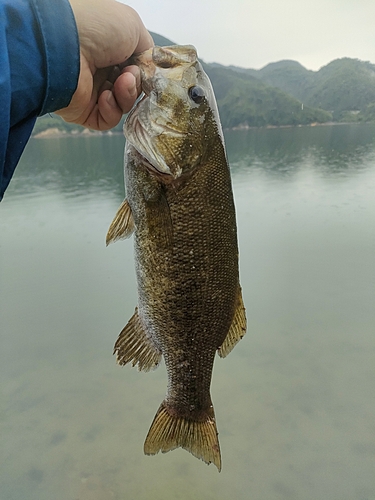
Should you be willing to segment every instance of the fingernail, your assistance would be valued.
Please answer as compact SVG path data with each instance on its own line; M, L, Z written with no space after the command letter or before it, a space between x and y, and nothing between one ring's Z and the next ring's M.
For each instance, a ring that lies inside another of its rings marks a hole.
M134 98L138 97L137 96L137 88L135 83L133 86L132 86L128 89L129 93L130 96Z
M119 107L117 105L117 103L112 92L109 92L107 98L107 102L111 107L115 108Z

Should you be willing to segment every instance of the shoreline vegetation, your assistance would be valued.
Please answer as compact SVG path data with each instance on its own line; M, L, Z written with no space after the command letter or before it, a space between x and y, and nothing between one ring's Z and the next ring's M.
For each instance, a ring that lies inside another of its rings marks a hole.
M215 92L223 129L228 130L326 125L356 123L375 123L375 65L358 59L342 58L331 62L317 71L309 71L296 61L287 60L269 64L259 70L249 69L212 63L201 63L211 80ZM85 136L121 134L125 117L121 121L113 130L104 133L83 129L78 125L66 123L58 115L47 115L37 119L32 135L36 138L45 138L69 135ZM151 32L156 46L174 45L171 40Z

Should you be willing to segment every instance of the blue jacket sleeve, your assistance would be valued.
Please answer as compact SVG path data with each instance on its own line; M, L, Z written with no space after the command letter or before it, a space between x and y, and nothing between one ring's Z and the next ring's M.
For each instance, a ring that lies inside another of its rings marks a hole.
M77 85L79 73L79 41L74 17L68 0L0 0L0 201L9 183L23 150L29 138L37 116L66 107L69 103Z

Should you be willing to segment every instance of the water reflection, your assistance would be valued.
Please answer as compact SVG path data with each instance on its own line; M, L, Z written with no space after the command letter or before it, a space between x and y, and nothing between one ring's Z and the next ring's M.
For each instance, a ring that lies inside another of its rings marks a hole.
M29 194L40 187L44 189L57 190L79 196L93 190L98 192L102 191L108 191L123 199L124 192L123 187L123 154L125 138L121 135L104 135L106 136L80 137L61 137L46 139L32 139L27 146L27 155L23 156L17 171L16 182L12 183L11 189L14 194Z
M327 175L334 175L338 173L345 173L349 169L353 173L374 160L375 126L371 125L336 126L260 129L236 131L227 131L226 134L228 155L234 172L251 169L259 169L270 175L286 177L295 173L301 168L305 168L307 162L315 169Z
M269 175L287 179L308 166L325 176L348 175L356 174L375 160L375 125L332 126L241 130L225 132L227 151L231 166L234 175L256 171ZM115 195L120 201L123 197L123 161L124 139L121 135L110 135L103 137L67 137L33 140L28 144L27 153L22 159L17 171L17 177L20 181L12 182L11 189L12 194L29 194L40 187L72 194L79 196L91 191L107 191Z
M136 295L131 241L104 248L106 230L123 195L122 162L124 139L120 136L32 140L0 207L0 314L1 446L0 450L1 499L54 500L160 499L251 500L371 499L375 497L374 463L375 459L375 378L374 307L375 283L375 126L339 126L226 132L227 147L232 168L239 229L242 286L249 319L249 333L226 359L215 361L213 392L223 457L223 470L221 475L181 450L151 458L142 455L143 441L165 390L166 378L164 367L148 374L116 366L112 354L113 341L134 310Z

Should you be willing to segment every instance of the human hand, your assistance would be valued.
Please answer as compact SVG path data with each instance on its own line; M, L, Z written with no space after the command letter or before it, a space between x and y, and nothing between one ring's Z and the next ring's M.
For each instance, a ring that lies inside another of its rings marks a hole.
M56 112L66 121L75 123L97 130L107 130L117 125L123 114L130 110L141 91L141 83L139 67L132 65L123 67L125 62L135 53L142 52L153 46L153 41L137 13L130 7L112 0L70 0L78 30L80 45L80 73L77 88L68 106Z

